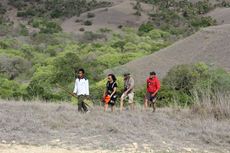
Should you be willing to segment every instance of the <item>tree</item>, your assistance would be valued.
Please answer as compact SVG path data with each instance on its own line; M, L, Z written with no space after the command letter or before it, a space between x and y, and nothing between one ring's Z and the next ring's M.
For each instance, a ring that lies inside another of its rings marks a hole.
M31 68L31 63L19 57L12 57L4 56L0 56L0 73L3 74L4 74L11 80L15 79L18 75L26 71Z
M53 62L54 69L53 73L54 79L53 77L53 82L57 82L62 84L69 83L73 81L75 77L75 71L82 66L82 62L81 61L77 55L76 53L72 52L68 52L63 54L62 54L55 58Z

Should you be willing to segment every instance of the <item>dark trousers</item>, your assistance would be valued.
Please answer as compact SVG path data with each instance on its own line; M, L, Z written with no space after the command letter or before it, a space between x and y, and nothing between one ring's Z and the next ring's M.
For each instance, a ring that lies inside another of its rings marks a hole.
M78 98L78 111L80 112L84 112L82 111L87 112L88 110L88 109L84 101L86 98L87 100L87 96L85 95L79 95Z

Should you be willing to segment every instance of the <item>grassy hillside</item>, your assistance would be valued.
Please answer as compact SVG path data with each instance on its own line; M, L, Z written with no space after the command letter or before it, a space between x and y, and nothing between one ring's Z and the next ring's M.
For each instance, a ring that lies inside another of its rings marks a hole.
M37 98L45 100L70 100L70 98L62 91L57 88L55 84L58 83L66 87L72 91L75 74L75 70L81 67L85 68L87 72L87 76L90 80L91 88L91 92L94 99L100 98L101 94L100 92L104 87L104 76L102 72L106 69L121 65L138 58L155 52L167 46L179 38L189 35L200 28L216 24L212 18L203 15L216 7L207 1L195 3L186 1L180 2L168 0L166 1L142 1L144 2L135 1L133 8L136 16L141 16L143 12L143 5L149 5L154 8L149 15L150 19L148 23L143 23L137 30L127 27L120 26L122 33L116 33L107 28L100 29L96 32L86 31L80 36L62 32L61 23L62 19L80 14L84 12L102 7L112 6L112 2L97 1L93 0L87 1L83 0L79 1L65 0L53 1L55 0L45 1L41 0L31 1L22 0L18 1L13 1L9 0L8 3L1 3L0 8L0 36L1 34L0 43L0 97L6 99L20 99L29 100ZM91 18L95 15L89 13L87 18ZM119 90L122 90L122 83L119 83ZM11 15L16 13L16 16ZM121 78L118 79L122 82Z
M78 16L82 13L97 8L102 7L106 7L111 5L111 3L109 2L104 1L88 0L50 0L49 1L43 0L29 0L31 1L23 0L16 0L18 1L13 0L9 0L8 4L13 6L18 9L17 17L43 17L52 18L69 17L77 15Z

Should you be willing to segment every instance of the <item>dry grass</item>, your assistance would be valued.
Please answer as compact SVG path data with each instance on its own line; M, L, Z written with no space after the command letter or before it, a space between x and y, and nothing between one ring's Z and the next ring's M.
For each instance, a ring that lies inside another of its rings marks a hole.
M13 102L0 102L0 140L3 143L11 143L31 145L47 145L61 147L77 148L81 150L105 150L130 152L130 149L135 152L141 151L146 152L152 151L157 152L167 151L174 152L185 152L188 148L194 152L202 152L206 150L210 152L226 152L230 150L229 146L230 142L230 128L229 126L230 122L229 118L224 120L216 120L212 115L204 117L197 114L192 114L190 109L178 109L166 108L158 109L156 113L152 113L150 110L146 111L139 109L132 112L128 111L111 113L109 112L104 113L99 107L95 107L89 114L79 114L76 107L68 104L56 104L33 102L35 103Z
M196 97L195 99L196 103L195 104L192 108L193 113L199 114L200 115L206 118L208 116L212 116L218 120L225 119L230 119L230 101L229 103L230 96L229 94L225 94L219 93L217 94L212 95L208 94L202 94L202 96L198 97L199 96L194 96Z

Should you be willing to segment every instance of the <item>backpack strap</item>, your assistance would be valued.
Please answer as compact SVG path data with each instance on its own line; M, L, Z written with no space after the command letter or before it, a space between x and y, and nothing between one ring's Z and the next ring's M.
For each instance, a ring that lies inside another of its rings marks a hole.
M115 81L112 85L112 88L114 88L114 86L116 82Z

